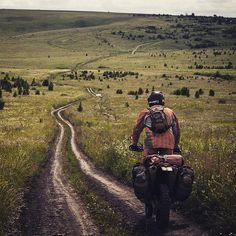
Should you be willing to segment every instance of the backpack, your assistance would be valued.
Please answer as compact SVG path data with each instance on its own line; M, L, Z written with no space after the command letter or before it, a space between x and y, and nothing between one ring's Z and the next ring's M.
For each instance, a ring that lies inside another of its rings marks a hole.
M164 112L164 107L156 107L154 108L148 108L149 110L148 114L145 116L144 121L145 126L151 130L152 132L157 133L163 133L167 131L172 125L173 124L169 125L168 123L166 115Z

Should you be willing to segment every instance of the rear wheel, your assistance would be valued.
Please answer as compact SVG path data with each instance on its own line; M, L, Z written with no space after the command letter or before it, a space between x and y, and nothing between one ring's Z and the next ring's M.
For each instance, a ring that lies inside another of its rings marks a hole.
M169 194L169 189L167 185L163 184L161 185L160 186L160 192L158 200L159 200L158 203L156 215L156 219L158 227L160 228L164 228L168 226L169 222L170 209L171 201Z

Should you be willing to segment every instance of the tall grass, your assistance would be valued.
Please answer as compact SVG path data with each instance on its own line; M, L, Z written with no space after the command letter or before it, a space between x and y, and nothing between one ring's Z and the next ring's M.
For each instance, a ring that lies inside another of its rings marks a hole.
M235 156L236 150L235 137L236 131L227 121L215 105L211 104L211 109L216 109L217 115L215 120L210 113L208 115L208 106L203 103L193 106L194 100L190 99L183 107L180 103L176 105L177 112L180 116L182 134L181 139L181 144L186 164L192 166L195 172L195 180L192 195L183 205L193 215L198 217L211 231L213 235L220 233L229 233L234 230L236 215L236 206L234 202L236 194L236 183ZM113 104L106 102L103 103L103 110L109 111L110 116L104 115L104 112L99 112L99 108L95 108L93 102L86 102L84 106L87 111L82 114L76 113L74 108L67 111L67 116L76 127L78 144L84 151L94 162L98 167L113 175L121 181L127 184L131 184L131 170L134 163L140 160L141 156L128 152L129 138L135 118L131 114L132 109L136 111L142 106L143 100L140 105L137 101L136 107L132 105L129 111L118 101ZM111 115L116 113L116 119ZM131 99L128 103L132 104ZM223 121L218 124L219 120ZM225 112L229 111L226 108ZM185 111L189 112L186 115Z

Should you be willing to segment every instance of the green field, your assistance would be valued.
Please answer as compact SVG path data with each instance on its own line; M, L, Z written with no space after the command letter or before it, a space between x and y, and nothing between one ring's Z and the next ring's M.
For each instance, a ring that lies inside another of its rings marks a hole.
M129 137L138 114L146 105L147 94L153 89L164 91L166 98L166 105L173 108L179 118L182 132L181 145L186 162L194 168L196 174L193 194L183 207L191 209L191 213L208 222L208 227L213 231L232 232L236 217L236 210L234 202L236 193L236 173L235 168L236 138L236 42L236 18L137 15L108 13L0 10L0 80L6 79L12 86L10 93L2 89L2 96L6 106L0 113L0 231L3 231L6 224L22 203L22 193L27 179L40 171L40 165L47 157L47 150L56 130L56 126L53 121L50 114L52 108L78 99L82 102L83 112L77 112L78 105L73 106L65 113L78 130L78 144L98 167L115 176L121 181L130 184L130 169L139 157L128 151ZM29 82L29 95L18 95L19 90L13 81L19 76ZM190 93L190 97L173 95L174 91L186 86ZM104 96L101 98L93 98L87 91L88 86ZM47 86L41 86L44 79L54 84L53 91L49 91ZM130 91L137 91L142 87L143 93L136 96L128 95ZM204 93L195 99L195 94L201 88ZM209 96L210 89L215 91L215 96ZM116 94L117 90L122 90L122 94ZM136 47L142 44L136 51L132 52ZM33 79L37 82L31 87ZM34 93L40 90L40 96Z

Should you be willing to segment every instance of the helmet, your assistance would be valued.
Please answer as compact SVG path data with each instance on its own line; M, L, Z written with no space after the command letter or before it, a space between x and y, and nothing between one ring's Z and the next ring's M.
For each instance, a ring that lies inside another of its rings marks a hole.
M163 92L157 91L152 91L150 95L149 94L147 101L148 99L148 102L149 106L158 105L164 105L165 101L165 98L163 94L161 93Z

